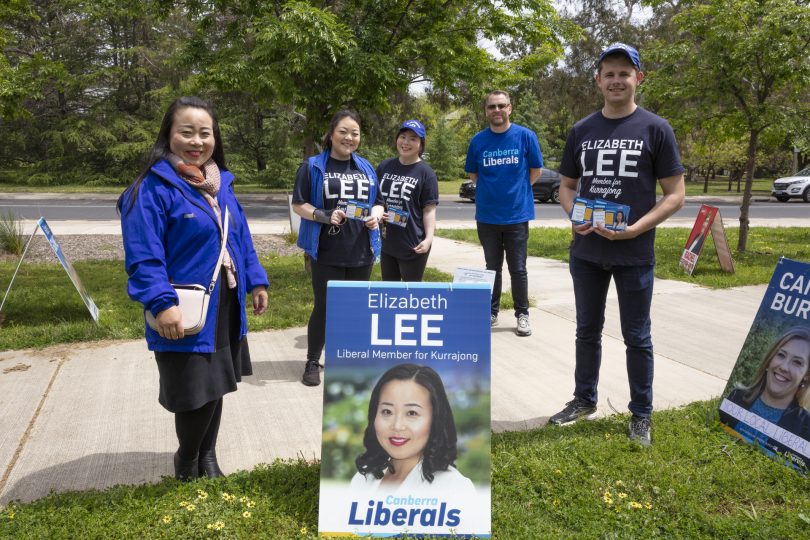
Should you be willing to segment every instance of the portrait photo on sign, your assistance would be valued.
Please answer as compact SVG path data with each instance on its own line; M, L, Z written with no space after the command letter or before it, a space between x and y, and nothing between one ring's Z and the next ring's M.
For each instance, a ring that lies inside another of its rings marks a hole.
M324 403L324 426L321 468L321 488L345 504L349 522L362 526L381 524L380 515L401 508L407 508L405 528L412 531L425 530L440 531L442 527L471 527L481 515L480 509L483 503L489 508L490 484L490 406L489 381L479 380L480 371L460 369L456 366L382 362L374 364L345 362L331 372L326 385ZM410 516L415 508L422 512Z
M810 463L810 323L801 316L800 307L806 304L810 310L810 301L802 294L804 287L798 284L810 281L810 266L783 258L778 265L728 382L720 404L720 420L725 429L740 439L761 449L766 455L780 459L795 469L806 474Z

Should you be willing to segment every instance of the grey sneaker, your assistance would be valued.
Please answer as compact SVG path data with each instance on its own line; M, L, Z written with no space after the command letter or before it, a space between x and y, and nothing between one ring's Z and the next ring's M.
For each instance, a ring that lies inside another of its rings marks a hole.
M632 415L629 426L629 440L638 442L643 446L647 447L651 445L651 422L650 418Z
M564 425L572 423L583 417L587 420L593 420L596 416L596 406L589 403L581 398L576 397L567 403L562 411L549 418L549 423L557 425Z
M320 376L320 366L318 361L307 361L305 367L304 373L302 377L302 384L309 386L316 386L320 385L321 381Z
M528 315L520 315L518 318L516 330L516 334L521 337L530 336L532 333L531 327L530 327Z
M491 328L492 327L494 327L498 325L498 315L496 314L491 314L490 319Z

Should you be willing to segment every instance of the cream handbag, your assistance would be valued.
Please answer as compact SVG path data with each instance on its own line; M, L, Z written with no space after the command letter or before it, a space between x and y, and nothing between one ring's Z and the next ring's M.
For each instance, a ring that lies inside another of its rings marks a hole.
M225 222L220 253L208 288L198 284L170 284L178 295L178 306L181 310L183 327L185 335L193 335L198 333L204 328L210 299L219 275L226 247L229 221L229 211L226 206L225 217ZM150 328L157 331L158 327L157 320L148 309L144 311L146 321Z

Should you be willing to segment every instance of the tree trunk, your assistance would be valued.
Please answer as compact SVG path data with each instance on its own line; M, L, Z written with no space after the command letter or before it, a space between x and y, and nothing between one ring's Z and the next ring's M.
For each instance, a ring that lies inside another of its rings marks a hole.
M263 139L263 122L264 118L260 110L254 111L254 124L256 140L260 142L256 146L255 154L257 171L260 172L266 170L266 160L263 154L263 146L261 143Z
M749 137L748 151L746 169L746 179L739 219L740 224L737 251L741 253L746 251L747 240L749 225L749 219L748 219L751 196L753 177L755 166L756 153L759 130L751 129Z
M709 177L708 170L705 176L704 175L704 180L703 193L707 193L708 191L709 181Z

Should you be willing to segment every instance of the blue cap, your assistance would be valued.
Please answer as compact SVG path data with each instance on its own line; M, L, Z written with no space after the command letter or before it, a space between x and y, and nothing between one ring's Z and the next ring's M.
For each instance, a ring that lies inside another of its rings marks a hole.
M424 140L426 136L426 132L425 128L422 123L415 119L411 119L404 122L401 126L399 131L410 130L414 132L420 139Z
M628 57L630 61L639 71L641 70L640 57L638 51L632 46L622 43L615 43L610 45L605 49L604 49L599 58L598 65L600 65L604 58L608 55L614 53L621 53Z

